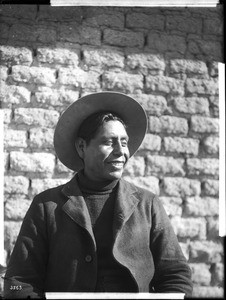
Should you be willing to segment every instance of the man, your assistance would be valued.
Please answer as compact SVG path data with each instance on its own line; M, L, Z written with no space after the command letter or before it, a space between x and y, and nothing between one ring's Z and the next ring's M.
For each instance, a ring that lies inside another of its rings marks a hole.
M144 110L135 100L121 93L105 92L85 96L72 104L62 115L56 127L54 139L54 146L59 159L68 167L76 172L74 176L67 184L54 188L45 191L35 197L25 217L6 272L5 289L5 295L11 297L43 297L45 292L156 292L161 293L178 292L190 295L192 290L191 273L163 207L158 199L153 193L134 186L121 178L125 166L130 157L137 151L146 133L147 119Z

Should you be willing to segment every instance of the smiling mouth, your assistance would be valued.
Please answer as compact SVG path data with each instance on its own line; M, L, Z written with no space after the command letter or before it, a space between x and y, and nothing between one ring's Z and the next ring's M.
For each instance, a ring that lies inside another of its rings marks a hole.
M120 161L112 161L108 163L115 167L123 167L124 166L124 162Z

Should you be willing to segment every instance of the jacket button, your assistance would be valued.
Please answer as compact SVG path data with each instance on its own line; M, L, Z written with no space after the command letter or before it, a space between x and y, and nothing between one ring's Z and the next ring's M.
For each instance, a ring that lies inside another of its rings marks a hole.
M92 256L91 255L87 255L85 258L86 263L87 262L91 262L92 260Z

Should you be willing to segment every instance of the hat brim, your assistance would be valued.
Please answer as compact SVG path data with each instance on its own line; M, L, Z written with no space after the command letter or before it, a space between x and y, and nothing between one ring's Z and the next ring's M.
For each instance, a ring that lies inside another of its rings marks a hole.
M81 124L87 117L96 112L101 111L108 111L113 112L120 116L127 126L127 133L129 137L129 143L128 145L131 156L135 154L143 140L147 129L147 119L145 111L139 103L134 99L124 94L115 92L101 92L99 93L89 94L77 100L68 107L61 116L56 126L54 136L54 145L57 156L62 163L71 170L78 171L84 167L83 162L79 156L75 147L75 142L78 130Z

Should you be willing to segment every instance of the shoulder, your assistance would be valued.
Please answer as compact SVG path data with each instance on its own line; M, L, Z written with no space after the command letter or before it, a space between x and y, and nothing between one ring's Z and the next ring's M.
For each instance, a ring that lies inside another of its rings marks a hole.
M134 183L128 181L123 178L120 180L122 187L123 185L124 190L127 190L135 194L136 194L137 197L143 199L148 199L148 201L153 200L159 197L154 193L147 189L146 189L134 184Z

